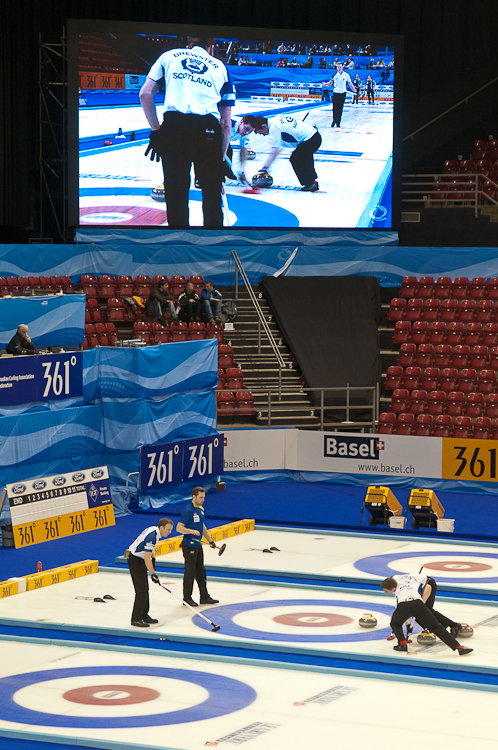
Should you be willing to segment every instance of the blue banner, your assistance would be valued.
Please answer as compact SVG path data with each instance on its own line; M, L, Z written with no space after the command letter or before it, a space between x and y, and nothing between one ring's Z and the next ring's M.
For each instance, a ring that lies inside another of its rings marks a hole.
M215 388L218 382L217 369L217 341L212 339L198 341L170 343L166 346L157 346L132 349L116 348L98 348L84 352L83 392L86 402L98 399L163 399L171 394Z
M0 406L7 407L16 404L27 404L46 401L71 399L81 397L83 393L82 384L82 352L69 353L41 355L37 356L0 359Z
M85 295L63 295L63 296L0 298L0 347L5 348L16 332L18 325L23 323L29 326L29 335L35 346L40 347L71 345L83 343L85 322ZM23 250L23 255L29 254Z
M142 493L164 490L184 482L194 483L204 482L223 473L223 455L224 451L223 436L219 434L214 434L209 436L196 439L152 446L144 446L140 452L140 488Z

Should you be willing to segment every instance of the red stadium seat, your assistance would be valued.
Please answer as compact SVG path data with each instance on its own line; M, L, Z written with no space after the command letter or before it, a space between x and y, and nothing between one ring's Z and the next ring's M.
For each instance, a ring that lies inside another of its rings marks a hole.
M255 411L254 402L252 394L248 391L240 391L236 393L236 402L237 410L236 415L240 417L241 416L255 416Z
M19 283L18 282L17 277L12 276L8 276L6 280L9 287L10 292L13 293L18 293L21 291L21 287Z
M105 323L106 331L109 342L111 346L115 346L120 339L119 334L116 329L114 323L110 322Z
M405 276L403 279L401 288L400 292L400 296L408 299L414 297L418 282L416 276Z
M440 382L440 390L446 391L447 393L456 390L456 384L458 376L458 372L456 368L447 367L443 369L441 373Z
M99 296L105 298L115 297L116 293L116 280L114 276L106 274L101 274L99 281L99 285L100 291Z
M429 414L423 414L419 413L416 419L415 426L415 430L414 434L418 436L431 436L433 431L433 416Z
M476 321L485 324L494 321L495 313L495 309L493 300L487 299L480 299L477 306L476 317Z
M459 166L459 161L455 160L447 160L444 162L443 169L443 173L451 173L455 174L458 172Z
M459 344L463 342L463 336L465 331L464 324L458 321L448 323L448 327L446 333L446 343L453 346Z
M421 378L422 373L420 367L406 367L403 378L402 387L408 390L418 389Z
M434 278L431 276L421 276L417 285L416 295L421 298L426 299L432 297L432 292L434 285Z
M430 298L426 300L423 310L422 316L423 320L429 322L438 321L440 317L441 309L441 300L434 298Z
M469 290L470 284L470 280L466 277L456 277L452 285L451 291L451 296L456 299L464 299L468 297Z
M151 277L148 275L141 274L136 276L135 281L135 286L136 294L141 297L147 299L151 291L153 285Z
M429 331L429 324L424 320L416 320L412 323L411 342L417 345L426 343L428 337Z
M453 416L458 416L463 414L465 405L465 396L463 392L457 391L452 391L447 394L446 409L446 414Z
M477 304L475 300L469 299L465 299L460 302L457 314L457 319L464 323L468 323L473 321L475 317Z
M207 338L206 329L204 323L200 322L193 322L195 321L189 323L188 328L189 326L189 335L191 340L203 340Z
M434 357L433 362L434 367L442 368L449 367L451 362L452 347L448 344L438 344L435 349Z
M473 435L474 439L488 440L491 436L492 427L490 418L485 416L484 417L480 416L475 419L474 426L474 431Z
M434 354L434 346L431 344L419 344L417 351L416 360L414 364L421 367L426 367L431 366Z
M43 286L39 277L35 276L29 276L28 278L29 286L31 289L39 291L43 290ZM26 277L19 277L20 279ZM21 286L23 286L22 283Z
M107 305L107 320L115 322L123 321L125 317L125 305L124 301L118 298L109 298Z
M448 323L456 320L458 312L458 300L447 298L442 301L440 317L440 320Z
M475 391L477 383L477 376L475 368L465 368L461 370L460 375L458 379L458 389L464 393L471 393Z
M133 278L129 275L119 275L117 280L118 288L118 292L121 297L133 297L135 291L135 287Z
M416 356L417 348L414 343L406 343L401 345L399 354L397 364L403 367L410 366L414 365Z
M481 370L478 376L478 380L477 391L481 393L486 394L494 393L496 388L496 371L489 369Z
M481 343L482 331L482 324L478 322L467 323L463 338L463 343L472 346L478 345Z
M56 275L52 275L51 277L50 275L50 282L53 290L55 291L64 290L64 286L60 277L60 276Z
M465 408L465 415L472 417L480 417L484 409L484 397L483 393L478 392L476 393L469 393L467 397Z
M486 416L493 418L498 417L498 393L489 393L486 399L485 408L485 412Z
M143 339L147 345L151 344L153 340L152 331L149 323L142 321L135 321L133 328L133 332L134 338Z
M452 426L452 417L444 414L442 414L435 417L433 433L434 437L451 437L453 433Z
M451 361L451 366L458 369L465 368L468 366L470 358L470 347L465 344L455 346L452 354Z
M411 394L408 411L413 414L421 414L425 413L427 406L427 391L423 390L413 390Z
M218 366L224 368L231 367L235 366L233 360L233 350L231 346L227 344L222 344L218 346Z
M429 391L432 391L436 389L438 384L440 373L440 369L436 367L426 367L423 371L421 383L420 384L422 389Z
M428 393L427 408L427 412L435 416L441 414L445 413L447 397L445 392L440 390L435 390Z
M477 300L481 300L487 298L488 286L488 282L486 277L474 277L471 282L470 287L470 298Z
M406 389L400 389L402 388L394 390L391 400L390 407L390 412L397 414L402 413L408 410L409 398L409 391Z
M390 303L390 306L387 317L388 321L396 321L404 319L406 308L406 299L401 297L402 298L393 298Z
M95 323L102 322L102 312L98 300L95 298L87 298L86 303L91 317L91 321Z
M414 433L415 417L412 413L404 413L398 415L396 430L398 435L411 435Z
M436 346L443 343L446 335L446 323L441 321L435 321L430 324L430 327L427 342L432 344Z
M231 417L235 416L236 412L236 400L233 394L229 391L217 391L217 397L218 417Z
M226 376L228 388L232 390L244 389L243 375L242 371L238 368L232 367L228 367L226 370Z
M488 285L488 299L493 300L498 300L498 277L490 277Z
M498 345L498 324L494 323L485 324L480 343L489 347L492 347Z
M71 276L65 275L61 275L60 278L62 284L65 292L74 292L75 288L75 286L70 277Z
M159 281L166 281L166 283L170 283L169 282L168 276L164 275L155 275L153 279L153 286L157 286L159 283Z
M470 439L473 437L472 430L472 422L470 417L464 416L457 416L454 423L453 432L453 437L463 439Z
M471 354L470 365L472 368L479 369L486 368L489 355L489 351L488 346L478 345L471 348Z
M433 291L433 296L437 298L442 300L446 299L450 297L451 289L452 282L451 277L445 276L440 276L437 280L434 286Z
M493 346L490 351L489 362L489 369L498 370L498 346Z
M188 330L171 330L170 339L173 342L180 342L187 341L189 338L189 334Z
M396 425L396 414L390 412L386 412L379 415L379 422L377 430L377 434L394 434Z
M387 373L386 380L384 387L385 390L394 390L400 388L403 376L403 367L395 365L388 367Z
M399 344L406 343L410 340L411 332L411 325L410 321L400 320L395 323L395 328L393 338L393 344Z
M423 298L409 298L407 304L405 314L405 319L412 322L417 321L422 317L423 305Z

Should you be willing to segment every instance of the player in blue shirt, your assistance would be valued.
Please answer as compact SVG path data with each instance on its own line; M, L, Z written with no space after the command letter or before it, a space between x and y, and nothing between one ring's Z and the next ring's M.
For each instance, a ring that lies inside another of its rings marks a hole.
M145 155L151 154L151 159L162 160L168 226L183 228L189 226L189 195L192 162L202 191L204 226L223 227L223 218L221 192L224 167L223 163L231 135L231 108L235 102L235 90L229 73L222 61L213 57L215 39L188 37L187 49L173 49L163 53L153 65L140 92L140 100L151 129L150 142ZM163 122L159 124L154 97L164 86Z
M134 541L130 546L127 560L135 592L135 598L131 620L131 626L146 628L151 624L156 624L158 620L150 617L148 613L149 609L149 592L147 570L150 574L152 581L158 584L159 579L155 571L153 553L161 537L166 537L172 532L173 522L168 518L161 518L157 525L146 528Z
M192 501L184 508L176 528L179 533L184 535L181 547L185 562L185 567L183 581L183 597L185 602L191 606L198 607L197 603L192 599L193 583L196 579L200 593L200 604L215 604L219 601L214 599L207 592L206 571L204 566L202 540L203 535L212 547L216 546L214 541L212 541L204 522L204 509L202 505L206 493L202 487L195 487L192 491Z

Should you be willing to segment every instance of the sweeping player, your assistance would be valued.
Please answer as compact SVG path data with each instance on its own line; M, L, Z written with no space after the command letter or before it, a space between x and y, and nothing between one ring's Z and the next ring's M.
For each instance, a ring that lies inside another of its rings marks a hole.
M145 628L152 624L156 624L159 620L149 617L149 592L147 572L149 572L154 583L160 583L155 571L153 553L161 537L166 537L172 532L173 522L168 518L161 518L157 525L146 528L134 541L130 546L127 560L135 592L135 598L131 620L131 626Z
M240 143L240 170L237 177L233 174L232 153L232 149L231 145L228 146L227 155L225 160L232 170L232 175L227 174L232 180L238 177L239 181L247 185L249 184L245 174L245 165L248 157L247 138L254 130L256 122L256 118L251 115L246 115L241 118L235 118L231 120L231 130L230 141L238 139Z
M162 54L152 67L140 92L140 99L146 117L151 127L150 141L145 155L151 154L151 160L162 161L166 207L169 227L189 227L189 207L190 171L193 162L202 191L203 201L204 226L223 227L222 194L223 162L230 139L230 113L235 100L235 90L227 69L221 61L213 57L215 39L188 37L188 49L173 49ZM164 84L163 123L158 122L154 97Z
M202 487L195 487L192 491L192 501L184 508L176 528L179 533L185 535L181 545L185 563L183 582L183 599L190 607L198 607L197 603L192 599L193 583L195 578L199 588L201 604L216 604L219 600L212 599L207 590L207 577L204 565L203 552L201 541L204 535L211 547L215 548L216 544L211 538L204 522L204 509L202 505L206 493Z
M427 576L404 574L387 578L382 582L381 587L384 592L395 596L397 605L391 620L391 628L399 643L393 649L397 651L408 652L408 646L402 628L404 622L413 616L423 628L429 630L453 650L458 652L460 656L472 653L473 649L462 647L450 632L449 633L437 618L435 613L424 602L421 593L427 582Z
M316 127L287 115L278 115L270 119L260 116L256 118L255 131L258 135L269 136L271 150L266 159L264 165L253 181L257 186L259 177L262 185L269 175L268 169L280 152L283 147L294 149L289 160L300 183L302 191L315 192L319 190L314 162L314 155L320 146L322 141L321 136Z

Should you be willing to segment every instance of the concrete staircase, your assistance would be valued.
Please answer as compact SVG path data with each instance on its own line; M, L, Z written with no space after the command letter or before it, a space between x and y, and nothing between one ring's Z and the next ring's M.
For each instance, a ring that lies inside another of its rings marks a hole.
M306 393L302 389L300 377L293 368L291 355L288 351L266 301L262 296L259 284L252 287L267 321L285 365L281 375L281 398L278 397L279 379L279 368L278 361L263 329L261 331L261 344L258 352L258 317L253 304L245 287L239 287L236 301L234 287L218 287L225 299L235 299L239 315L234 322L234 331L225 331L226 341L233 347L235 360L243 372L245 387L252 392L256 410L256 424L260 426L286 426L316 428L320 423ZM271 422L269 422L269 400L271 405Z

